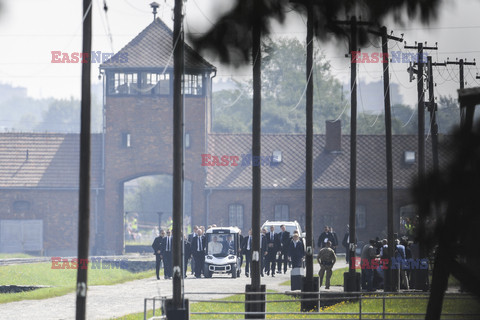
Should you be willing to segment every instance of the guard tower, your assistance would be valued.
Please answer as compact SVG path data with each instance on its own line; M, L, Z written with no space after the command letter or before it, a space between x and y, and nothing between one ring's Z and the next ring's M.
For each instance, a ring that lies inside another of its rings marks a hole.
M156 19L114 56L100 66L104 84L104 173L105 201L104 216L99 225L98 235L103 245L102 252L119 254L123 251L124 217L124 183L137 177L162 174L173 175L173 33L158 17ZM212 79L216 72L216 68L205 60L190 47L185 44L185 71L183 79L185 138L185 163L184 178L191 183L191 223L204 223L205 199L204 195L205 171L201 164L201 154L206 152L207 126L211 107Z

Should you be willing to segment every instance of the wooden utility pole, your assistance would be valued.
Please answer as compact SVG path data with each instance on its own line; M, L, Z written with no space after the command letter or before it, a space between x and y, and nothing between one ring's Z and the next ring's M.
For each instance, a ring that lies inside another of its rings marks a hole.
M387 231L388 243L393 244L394 242L394 230L393 207L393 174L392 151L392 136L391 113L390 91L389 76L388 42L389 39L402 42L404 37L400 38L387 34L387 29L385 26L381 28L380 32L370 30L368 32L381 36L382 45L383 63L384 102L385 120L386 142L386 157L387 191ZM394 284L393 279L394 270L391 267L391 259L394 255L394 248L392 244L388 246L387 254L389 258L389 267L385 273L385 291L397 291Z
M90 132L91 104L91 57L88 57L86 63L82 63L82 79L81 90L82 94L81 105L81 122L80 145L80 161L79 184L79 209L78 232L78 261L87 261L89 250L89 234L90 214L89 210L90 198ZM77 275L76 298L76 320L82 320L86 318L87 270L89 269L77 268ZM83 37L82 52L91 52L92 20L92 2L88 0L83 0Z
M368 26L373 24L369 22L359 21L353 15L349 21L333 21L334 24L338 24L349 25L350 29L350 46L349 46L351 62L351 112L350 119L351 123L350 144L350 179L349 220L349 248L348 246L350 260L349 263L349 271L344 274L344 291L349 292L360 291L360 274L356 272L353 262L355 260L356 240L356 188L357 176L356 172L357 164L357 145L356 141L357 135L357 75L355 53L358 52L358 26Z
M434 86L435 86L433 78L433 66L446 66L446 63L436 63L432 62L432 56L427 57L428 78L429 100L427 104L427 109L430 114L430 129L432 140L432 147L433 169L436 172L438 172L439 168L438 141L438 126L436 118L437 106L435 102L434 91Z
M244 315L246 319L260 319L265 318L265 285L261 285L260 276L261 251L260 230L261 208L261 167L258 162L252 161L252 242L251 285L246 285L245 310L248 314ZM253 95L252 118L252 155L254 159L259 159L261 154L261 53L261 37L262 33L261 26L261 13L262 9L260 1L254 1L252 15L253 13L252 44L253 76Z
M351 61L351 105L350 126L351 130L350 135L350 177L349 220L349 255L350 259L349 264L349 271L344 274L344 291L350 292L355 291L360 291L360 278L353 265L353 261L355 260L356 240L356 182L357 154L356 149L357 145L356 141L357 127L357 66L353 53L358 51L358 39L357 29L359 25L369 25L372 23L358 21L354 15L349 21L336 21L335 24L344 24L350 26L350 46L349 46Z
M167 319L188 319L188 301L185 301L183 290L183 183L183 172L184 154L183 150L184 122L184 105L182 87L182 83L184 71L184 42L183 27L182 0L175 0L174 15L174 25L172 45L173 49L174 61L173 96L173 193L172 197L173 207L172 217L173 221L172 232L172 262L173 266L172 285L172 299L167 300Z
M349 280L344 285L344 291L360 291L360 286L358 285L357 274L356 270L352 266L356 251L356 183L357 153L356 151L357 125L357 66L351 53L358 50L357 39L357 21L355 16L352 16L350 23L350 40L351 64L351 114L350 151L350 190L349 213L349 241L349 258L350 256L348 276ZM348 282L351 285L347 285Z
M307 84L306 91L306 144L305 148L306 152L305 173L305 202L306 254L305 261L306 267L306 275L302 282L302 292L306 293L319 292L319 279L313 276L313 251L314 246L313 237L313 41L314 27L313 0L306 0L307 16L307 31L306 44L307 48L306 65L306 80ZM301 311L319 311L319 294L305 294L301 297L306 300L301 302Z
M446 64L454 64L459 65L459 75L460 89L464 89L465 82L464 79L464 66L467 65L476 65L475 59L473 62L468 62L464 59L460 59L455 61L449 61L449 58L447 58ZM471 108L460 108L460 122L462 127L464 125L466 121L471 121L466 119L470 118L473 120L473 113L471 112Z
M414 46L409 46L405 45L404 49L417 49L418 54L417 57L418 64L417 77L418 110L418 179L422 181L425 177L425 113L424 90L424 65L425 59L424 50L437 50L439 47L428 47L423 45L423 43L419 43ZM416 270L417 274L415 288L420 290L427 291L429 286L428 274L428 270ZM427 256L427 253L424 246L420 243L420 257L423 258ZM424 215L420 214L420 225L424 225L423 223Z

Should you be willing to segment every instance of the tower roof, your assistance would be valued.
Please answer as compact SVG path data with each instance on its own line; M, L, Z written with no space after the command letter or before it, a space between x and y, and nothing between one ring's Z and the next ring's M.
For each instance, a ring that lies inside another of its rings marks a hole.
M162 68L173 69L173 32L168 27L160 18L157 18L149 25L124 47L111 58L100 65L100 69L126 69L149 68ZM189 46L185 43L185 69L213 71L217 69Z

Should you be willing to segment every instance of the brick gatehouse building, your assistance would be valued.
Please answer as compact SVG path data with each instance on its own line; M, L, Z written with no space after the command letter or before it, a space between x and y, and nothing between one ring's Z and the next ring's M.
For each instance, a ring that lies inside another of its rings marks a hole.
M100 66L104 81L104 133L92 134L91 161L91 236L90 245L92 254L121 254L124 247L124 184L136 178L154 175L172 175L173 70L172 47L172 32L158 17L117 54L129 59L115 59ZM79 144L79 134L37 133L1 133L0 138L0 252L40 252L46 255L75 255L77 251ZM216 68L186 45L184 86L185 112L185 165L184 176L190 195L187 205L190 224L238 225L246 233L251 225L251 165L225 166L202 166L202 154L237 156L241 158L251 153L251 134L220 134L211 132L212 79L216 74ZM262 154L267 160L262 163L262 220L298 220L303 227L304 222L305 136L301 134L263 134L262 139ZM341 238L348 222L349 176L349 136L342 136L339 122L327 123L327 134L314 136L314 239L318 237L324 224L332 225ZM386 190L385 137L376 135L358 136L357 195L357 233L360 241L380 234L386 230L387 195ZM408 186L417 171L416 150L417 136L393 136L394 180L394 211L397 231L400 226L400 217L414 214ZM427 166L431 155L427 144Z

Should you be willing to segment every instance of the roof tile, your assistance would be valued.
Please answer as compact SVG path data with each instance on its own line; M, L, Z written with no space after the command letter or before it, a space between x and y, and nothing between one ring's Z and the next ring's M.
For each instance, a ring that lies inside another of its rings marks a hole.
M162 22L160 18L157 18L115 55L100 66L101 69L120 68L168 68L173 69L173 32ZM215 67L209 63L189 46L185 44L185 69L215 70ZM119 58L127 56L127 61L120 62Z

